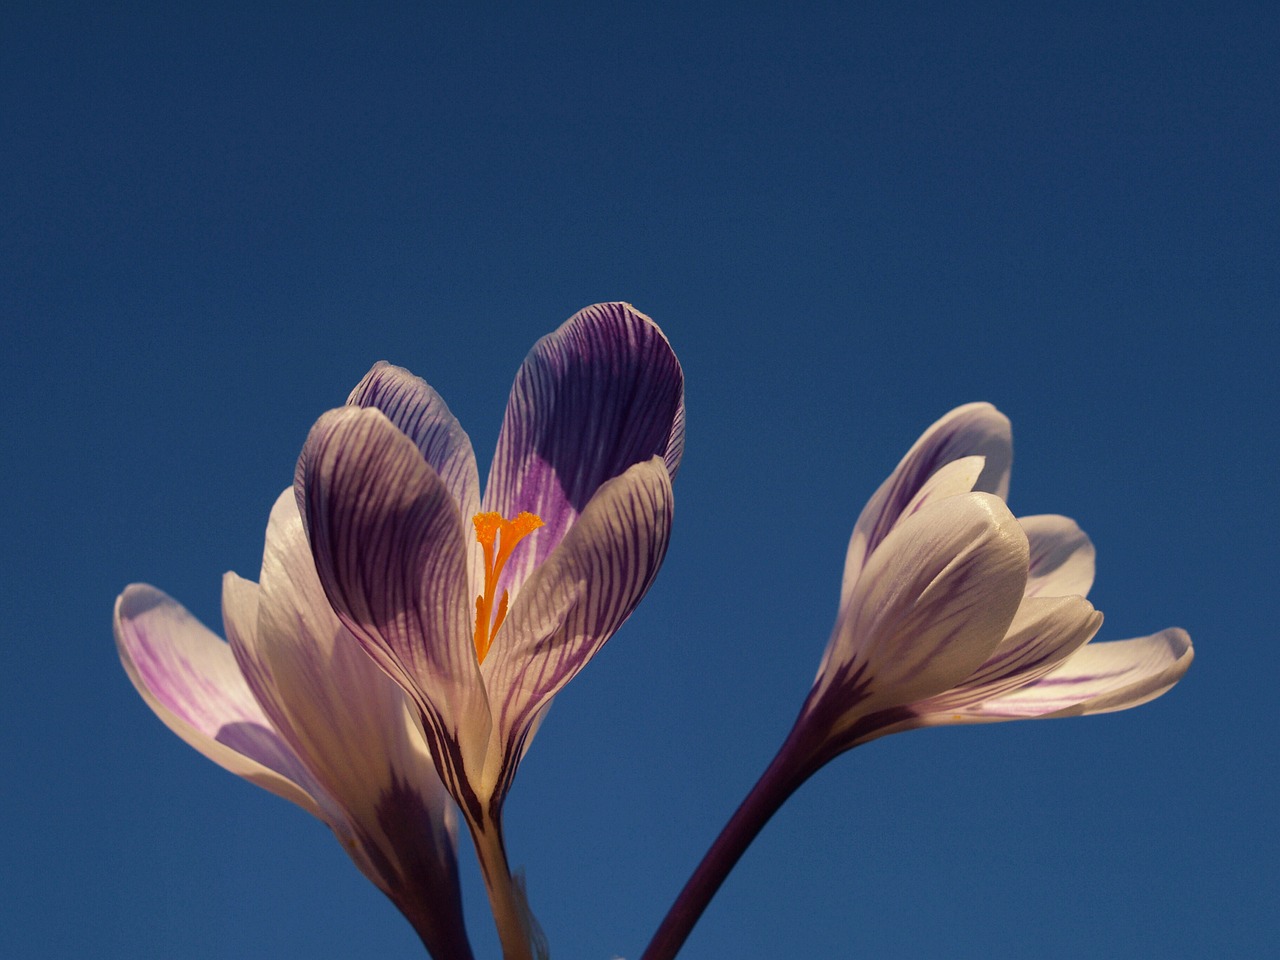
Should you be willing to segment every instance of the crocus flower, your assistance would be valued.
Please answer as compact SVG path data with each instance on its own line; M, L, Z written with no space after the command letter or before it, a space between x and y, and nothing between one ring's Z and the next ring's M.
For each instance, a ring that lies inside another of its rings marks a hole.
M858 518L847 552L837 620L813 686L784 745L700 863L645 952L643 960L668 960L673 957L727 874L770 817L805 780L842 751L889 733L926 726L1068 716L1121 710L1150 700L1169 689L1188 670L1193 654L1188 635L1176 627L1139 639L1090 644L1103 619L1085 598L1093 578L1094 548L1073 521L1061 516L1014 517L1005 504L1012 453L1009 421L991 405L980 403L957 408L928 429L873 496Z
M117 599L114 622L118 650L128 676L145 701L169 728L212 761L307 810L331 829L360 870L398 906L437 960L469 960L471 954L463 924L455 851L455 815L402 691L377 668L334 614L320 585L292 490L284 491L270 514L259 584L228 573L223 582L223 619L230 643L224 642L175 601L150 585L132 584Z
M990 404L960 406L927 429L868 503L856 524L847 555L837 623L812 691L798 725L823 741L818 753L827 755L891 732L924 726L1081 715L1122 710L1153 699L1170 688L1188 669L1194 652L1186 632L1176 627L1133 640L1091 643L1103 619L1085 598L1094 578L1094 547L1073 520L1052 514L1015 519L1006 507L1012 451L1009 421Z
M379 363L354 390L346 407L325 414L313 428L299 461L296 486L321 581L337 614L377 663L405 689L415 706L441 778L469 823L508 958L528 955L525 908L511 884L501 834L501 809L518 765L550 701L622 624L651 585L667 548L672 512L671 482L683 451L683 375L668 342L653 322L624 303L586 308L536 344L515 378L484 496L471 443L440 397L425 382L396 367Z

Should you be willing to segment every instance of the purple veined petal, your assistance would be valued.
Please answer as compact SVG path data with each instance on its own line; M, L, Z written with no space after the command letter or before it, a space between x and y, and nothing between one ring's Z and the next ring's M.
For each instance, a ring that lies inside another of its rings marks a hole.
M376 827L374 812L381 794L390 790L397 778L428 792L423 803L443 809L446 795L415 725L406 724L407 694L376 665L334 613L320 583L292 490L286 490L275 503L268 524L259 592L257 630L251 635L235 634L231 647L255 696L277 728L326 789L344 808Z
M902 512L933 473L954 460L971 456L984 456L984 469L972 488L978 492L992 493L1007 500L1012 452L1011 428L1008 418L989 403L972 403L955 409L930 426L912 447L868 502L856 522L847 553L841 596L847 598L867 559L893 527Z
M960 685L937 696L914 705L912 710L919 715L934 715L937 723L968 722L967 715L971 707L975 715L982 716L981 702L1018 690L1048 673L1092 639L1101 625L1103 617L1081 596L1060 597L1026 598L1022 601L1005 637L982 665Z
M664 458L670 474L678 467L684 438L682 370L664 335L650 319L627 305L615 303L587 307L535 345L515 378L484 497L484 509L510 517L521 511L533 512L546 524L523 544L506 567L502 582L514 598L520 585L553 550L603 483L656 455Z
M895 525L942 499L972 492L985 466L984 457L972 456L953 461L938 469L924 481L912 499L901 511Z
M427 941L441 945L465 942L457 878L454 810L411 713L407 694L371 660L332 610L320 583L292 488L277 498L268 523L258 598L256 632L232 634L232 650L254 694L282 736L305 763L329 797L328 822L360 869L396 903ZM229 573L225 584L234 591L237 579Z
M633 611L653 581L667 549L673 508L671 481L663 460L656 456L602 485L560 545L527 581L481 669L491 694L495 720L484 780L501 800L538 720L552 698L581 669Z
M1189 636L1181 628L1169 628L1154 635L1128 640L1086 644L1053 670L1035 682L1008 695L986 701L981 707L981 717L993 719L1021 719L1075 716L1118 711L1148 702L1170 689L1188 670L1194 654Z
M1087 596L1093 582L1095 570L1095 549L1086 535L1071 518L1055 515L1037 515L1018 518L1028 537L1031 549L1027 596Z
M406 370L383 361L376 364L353 390L347 401L349 405L380 409L393 424L411 439L454 497L462 517L467 520L479 511L480 493L478 470L471 441L440 395L422 379Z
M324 820L314 795L319 791L307 771L263 712L238 669L230 647L166 594L146 584L131 584L116 601L114 620L117 648L127 675L146 703L174 733L218 765L294 803ZM241 611L257 603L248 593L239 598Z
M1000 498L989 494L972 493L945 498L902 522L890 532L869 559L839 619L809 698L810 706L841 704L843 717L850 722L872 711L905 705L939 694L969 677L990 656L1005 635L1023 597L1028 559L1027 537Z
M335 612L377 664L408 693L421 713L429 745L443 780L459 803L478 804L469 787L479 774L489 730L489 709L472 642L472 605L467 576L469 552L455 500L412 441L377 410L349 407L325 413L312 429L300 458L297 490L320 580Z

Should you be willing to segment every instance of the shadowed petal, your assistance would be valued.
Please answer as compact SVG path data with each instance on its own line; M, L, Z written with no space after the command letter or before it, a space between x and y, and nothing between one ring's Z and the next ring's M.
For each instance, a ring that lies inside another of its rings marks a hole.
M316 787L308 773L259 706L239 670L230 647L164 593L148 585L131 584L116 601L114 622L117 647L124 667L135 688L160 719L183 740L220 766L302 807L317 817L324 818L315 800ZM243 596L241 610L256 602L252 596Z
M429 746L443 778L455 797L466 803L464 762L480 762L489 733L489 711L471 639L471 607L466 570L468 552L458 509L449 491L412 441L377 410L349 407L325 413L312 429L300 458L298 492L321 584L338 615L382 669L409 693L423 717Z
M870 557L836 626L809 702L839 702L850 717L919 700L940 693L968 677L989 657L1003 638L1023 596L1029 547L1020 527L998 496L974 493L945 498L900 523Z
M1039 515L1019 518L1030 544L1030 570L1027 588L1027 596L1087 596L1094 578L1095 562L1095 550L1090 540L1072 519L1056 515Z
M495 795L501 799L532 734L535 721L553 696L575 675L629 616L651 585L667 549L673 506L670 477L661 458L656 457L603 484L558 548L528 580L482 669L489 689L494 692L495 725L486 772L486 784L497 783Z
M1194 655L1189 635L1179 628L1170 628L1154 635L1129 640L1087 644L1035 683L1002 697L992 699L981 705L980 716L989 719L1044 718L1083 715L1123 710L1156 698L1173 686L1187 672Z
M520 585L561 540L597 490L606 481L655 456L663 457L671 474L677 469L684 439L682 371L666 339L652 320L625 304L600 304L583 310L535 345L515 378L484 498L484 509L511 516L526 510L539 516L546 526L507 565L502 581L514 598Z
M974 491L992 493L1007 499L1012 452L1011 428L1007 418L989 403L973 403L955 409L930 426L908 452L868 502L856 522L847 553L841 598L846 601L867 559L894 526L903 511L932 474L945 465L960 458L978 456L985 457L983 471L973 486Z

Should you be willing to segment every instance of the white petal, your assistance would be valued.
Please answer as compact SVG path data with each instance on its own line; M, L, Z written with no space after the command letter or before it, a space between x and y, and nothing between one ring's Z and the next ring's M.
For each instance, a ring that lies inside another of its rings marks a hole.
M971 489L1007 498L1012 451L1011 428L1007 418L989 403L971 403L952 410L926 430L868 502L857 520L847 553L842 590L842 603L846 602L867 559L894 526L902 513L928 479L941 468L957 459L980 455L984 461L983 471Z
M1087 596L1093 582L1095 567L1095 549L1086 535L1071 518L1054 515L1039 515L1019 518L1030 544L1030 569L1027 587L1027 596Z
M114 620L117 647L124 667L135 688L159 718L184 741L224 768L296 804L323 820L323 816L313 796L317 786L254 698L227 645L164 593L148 585L132 584L117 599ZM254 602L251 593L241 594L241 611Z
M970 676L989 656L1005 634L1021 600L1026 578L1028 547L1020 526L997 496L974 493L946 498L910 517L892 530L870 557L839 620L809 701L812 705L835 696L844 706L847 719L872 711L906 704L938 694Z
M1011 694L988 701L981 706L981 716L992 719L1044 718L1112 712L1139 705L1159 696L1170 688L1185 674L1193 658L1193 648L1186 632L1178 628L1170 628L1154 635L1129 640L1087 644L1052 671L1034 683Z

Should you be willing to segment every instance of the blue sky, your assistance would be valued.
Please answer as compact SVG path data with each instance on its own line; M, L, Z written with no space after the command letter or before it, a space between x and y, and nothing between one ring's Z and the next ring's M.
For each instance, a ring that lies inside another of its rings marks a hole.
M1107 717L924 732L889 738L840 758L801 790L751 849L691 938L683 957L1183 957L1255 955L1277 940L1275 486L1280 224L1277 151L1280 18L1272 5L808 4L776 8L694 3L605 12L602 5L208 5L205 9L9 4L0 33L0 377L5 637L0 952L13 957L419 957L414 932L355 869L319 822L209 763L166 731L128 685L110 638L110 604L127 582L154 582L216 628L221 573L257 576L266 518L312 423L381 358L412 368L443 393L487 463L513 374L533 341L589 302L628 299L664 327L686 370L689 431L670 556L646 603L554 706L507 802L509 844L558 958L637 957L694 863L780 743L811 682L834 616L845 545L859 508L923 428L956 404L990 399L1014 420L1013 510L1073 515L1095 540L1103 640L1187 627L1198 659L1179 688L1143 709ZM497 950L470 850L463 851L470 929L480 957Z

